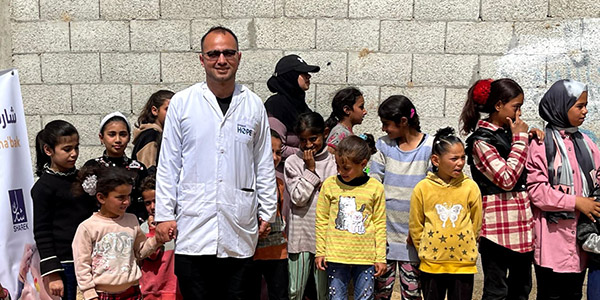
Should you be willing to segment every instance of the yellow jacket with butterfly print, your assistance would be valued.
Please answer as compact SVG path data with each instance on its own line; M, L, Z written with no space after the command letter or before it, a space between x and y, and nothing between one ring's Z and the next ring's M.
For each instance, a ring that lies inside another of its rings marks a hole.
M447 183L434 173L429 172L426 178L419 182L415 187L411 197L409 220L409 232L421 261L420 270L428 273L441 274L470 274L477 273L476 262L478 253L477 241L482 222L482 203L480 190L475 182L463 174Z

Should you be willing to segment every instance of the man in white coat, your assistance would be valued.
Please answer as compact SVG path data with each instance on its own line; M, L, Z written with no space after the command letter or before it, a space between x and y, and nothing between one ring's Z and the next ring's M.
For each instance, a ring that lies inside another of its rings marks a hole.
M157 172L156 205L155 221L159 222L155 233L161 238L177 234L175 253L175 270L184 299L248 299L248 278L259 232L268 232L268 223L274 220L276 212L276 186L268 118L261 99L246 87L235 83L235 77L241 57L236 36L231 30L223 27L213 27L202 38L200 60L206 74L206 82L198 83L174 95L171 100L166 117Z

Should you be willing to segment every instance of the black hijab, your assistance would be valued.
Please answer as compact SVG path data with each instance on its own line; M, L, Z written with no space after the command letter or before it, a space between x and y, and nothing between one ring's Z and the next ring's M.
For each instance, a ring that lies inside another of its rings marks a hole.
M586 145L582 134L568 121L568 112L584 91L587 91L587 86L581 82L570 80L559 80L553 84L540 101L539 108L540 115L548 124L545 131L545 143L546 155L548 163L548 172L550 185L554 185L554 175L560 178L560 174L555 174L554 165L554 161L557 149L556 145L553 139L552 130L565 130L571 133L570 137L573 142L578 163L583 173L588 184L589 191L588 195L590 195L594 187L591 173L594 168L594 164Z
M292 131L299 115L306 112L311 112L311 110L305 102L305 91L301 89L298 83L298 78L301 73L297 71L293 70L277 76L273 76L267 81L267 85L270 91L276 94L268 98L268 99L265 103L265 107L269 116L273 116L284 124L288 131Z

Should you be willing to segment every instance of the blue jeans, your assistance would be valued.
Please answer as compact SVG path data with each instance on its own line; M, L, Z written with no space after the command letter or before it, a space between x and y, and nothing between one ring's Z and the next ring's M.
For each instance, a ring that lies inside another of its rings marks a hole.
M329 300L347 300L348 298L347 286L351 278L354 283L354 300L368 300L374 298L374 276L375 270L373 265L352 265L328 262L327 265L328 285L329 293Z
M77 296L77 282L74 267L74 263L62 263L63 268L64 270L62 278L64 285L64 296L62 299L72 300L76 300Z
M598 269L590 267L588 270L587 296L587 300L600 300L600 269Z

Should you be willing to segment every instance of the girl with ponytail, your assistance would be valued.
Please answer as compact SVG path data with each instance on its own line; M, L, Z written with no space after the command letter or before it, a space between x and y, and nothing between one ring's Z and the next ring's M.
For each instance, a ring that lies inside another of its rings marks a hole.
M365 108L365 101L361 91L354 87L348 87L338 91L333 98L332 103L332 112L330 116L326 121L326 127L331 130L326 141L328 149L331 153L334 153L337 146L346 136L354 135L353 130L354 125L361 124L367 112Z
M512 79L504 78L496 80L486 79L477 81L469 90L467 99L460 118L464 135L473 132L466 142L466 152L473 179L478 185L483 196L483 222L479 247L484 275L483 299L527 299L532 287L531 270L533 255L533 220L526 185L527 173L525 169L528 147L528 137L534 134L543 139L544 133L536 129L528 133L528 125L520 119L524 96L522 88ZM481 113L487 114L487 118L481 119Z

